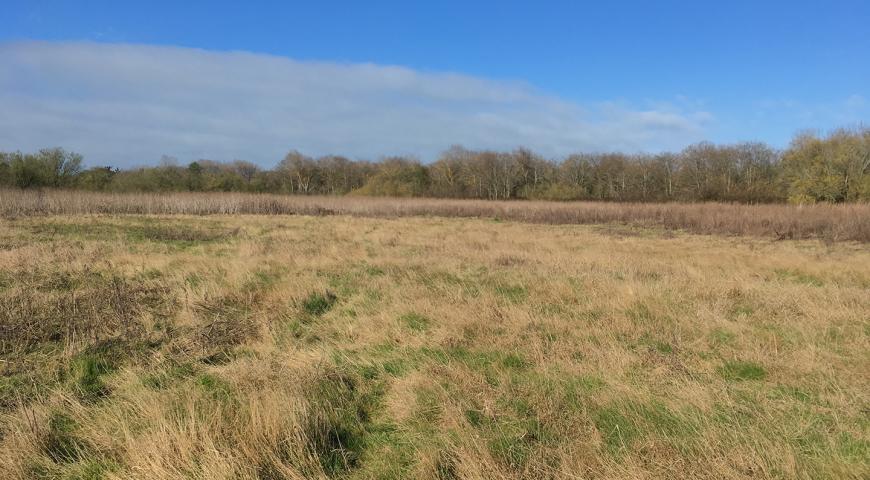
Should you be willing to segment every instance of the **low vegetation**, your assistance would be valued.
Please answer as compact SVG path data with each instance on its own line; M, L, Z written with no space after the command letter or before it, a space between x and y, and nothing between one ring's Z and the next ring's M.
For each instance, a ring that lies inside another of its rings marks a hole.
M319 196L298 196L238 193L138 193L118 194L49 190L0 190L0 216L7 218L53 215L110 214L205 215L307 215L318 216L341 215L387 218L419 216L479 218L540 224L593 224L612 233L634 235L632 227L656 228L693 233L764 237L774 239L818 239L826 242L849 241L870 242L870 203L796 205L754 205L707 203L702 204L509 201ZM145 225L123 229L102 225L89 227L96 236L104 228L127 238L149 237L192 242L219 240L222 236L233 235L232 231L208 231L200 229L166 229L159 225ZM49 223L38 227L40 234L48 235L67 227Z
M534 220L534 215L577 215L592 207L542 204L356 203L289 197L127 196L19 193L3 193L0 223L0 471L5 479L346 478L534 479L541 478L867 478L870 474L870 251L863 243L697 235L662 228L663 221L578 226ZM252 205L293 208L373 215L191 216L179 213L219 213L230 204L245 211ZM455 209L490 209L487 218L397 217L426 209L478 217ZM771 207L693 206L708 217L731 207L755 220ZM855 215L859 206L821 206L801 211L809 216ZM50 215L76 212L132 212L179 215ZM43 203L37 217L20 205Z

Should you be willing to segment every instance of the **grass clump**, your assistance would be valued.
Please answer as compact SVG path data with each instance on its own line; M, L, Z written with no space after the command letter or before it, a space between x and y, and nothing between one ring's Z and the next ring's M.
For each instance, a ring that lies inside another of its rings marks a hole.
M313 411L309 414L307 426L305 430L309 449L318 459L324 471L331 476L336 476L358 466L365 449L372 424L372 416L379 407L382 390L367 391L358 379L342 372L330 372L319 379L310 389L309 396Z
M552 436L537 418L530 416L495 426L497 434L489 443L489 448L495 458L507 466L510 470L520 471L528 464L540 447L548 445L552 440Z
M70 416L60 412L53 412L49 418L47 427L40 438L41 451L54 462L59 464L75 462L85 457L90 450L90 446L85 442L76 436L77 424Z
M571 400L575 400L592 393L602 390L608 385L603 379L595 375L583 375L576 377L570 378L566 380L564 385L566 396Z
M428 330L431 324L431 320L428 317L412 312L400 316L399 320L411 330L419 332Z
M94 345L72 358L69 365L68 376L72 383L72 388L83 401L93 401L106 396L111 392L104 380L107 375L115 371L121 363L129 361L141 352L142 345L118 340L109 340Z
M404 375L410 368L405 359L399 358L395 358L397 359L392 359L385 362L383 364L384 371L391 375L395 377L399 377Z
M756 380L761 380L765 378L767 373L761 365L755 362L747 361L734 360L725 362L717 371L720 375L727 380L735 381Z
M530 444L534 441L533 437L528 436L529 432L522 430L504 431L498 434L495 439L489 441L489 448L495 458L506 465L509 469L517 470L523 467L526 463L530 454Z
M511 303L518 304L523 303L528 298L529 294L528 290L525 286L518 284L509 284L499 283L494 286L494 290L496 294L502 297Z
M499 399L497 410L487 414L477 404L463 411L466 422L487 439L487 447L494 458L507 469L513 471L521 471L532 458L537 448L551 444L555 437L540 419L534 406L524 398L513 396Z
M193 364L186 362L180 363L172 361L170 365L156 372L143 376L142 381L146 387L156 390L167 388L175 382L192 376L196 373Z
M668 355L674 353L674 347L668 342L657 339L648 333L645 333L639 338L638 345L646 347L649 351L658 353L664 355Z
M605 446L610 453L614 455L618 455L629 450L639 434L633 422L617 406L611 405L599 409L594 412L593 417L594 424L601 436Z
M305 312L313 316L321 316L330 310L337 303L337 296L328 290L324 292L316 292L312 293L302 301L302 307Z
M197 377L196 381L198 386L201 388L215 399L223 401L228 400L233 398L234 392L233 388L228 382L213 374L207 373L203 373Z
M438 454L435 461L435 478L438 480L456 480L460 478L457 472L457 461L456 456L453 452L441 450Z
M612 456L620 457L629 453L641 438L652 438L685 451L691 450L698 440L698 427L695 420L689 415L676 413L659 401L643 402L630 400L615 402L595 409L592 415L593 421L602 438L605 447Z
M816 287L820 287L824 285L824 281L820 278L814 275L795 269L776 269L774 272L778 279L804 285Z
M92 459L83 462L71 470L65 478L69 480L101 480L106 478L106 474L118 469L118 466L115 462L106 460L93 460Z
M530 364L527 360L518 354L514 353L508 353L502 358L501 363L507 369L520 371L528 368Z
M115 367L110 361L97 354L91 353L85 353L75 358L72 363L70 369L75 391L85 400L95 400L109 394L109 389L103 380L103 376L113 371Z

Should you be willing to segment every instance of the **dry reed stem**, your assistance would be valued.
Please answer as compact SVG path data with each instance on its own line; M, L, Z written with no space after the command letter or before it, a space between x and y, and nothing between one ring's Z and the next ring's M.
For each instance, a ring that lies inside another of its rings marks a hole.
M710 203L683 204L517 201L460 200L451 199L297 196L236 193L126 193L120 194L73 191L0 190L0 216L11 217L42 215L119 214L192 215L346 215L368 217L438 216L442 217L487 218L544 224L598 224L615 223L657 227L703 234L748 235L782 239L818 238L827 241L870 241L870 204L754 205Z

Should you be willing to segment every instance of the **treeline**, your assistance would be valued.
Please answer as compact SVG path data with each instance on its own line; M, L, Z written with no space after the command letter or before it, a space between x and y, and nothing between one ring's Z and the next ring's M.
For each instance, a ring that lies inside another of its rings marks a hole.
M199 159L185 166L165 157L159 166L122 170L106 166L83 169L80 155L57 148L31 153L0 153L0 186L24 188L47 187L112 192L230 191L322 195L424 196L457 198L634 201L714 201L756 203L792 201L797 203L870 201L870 128L840 129L826 136L798 134L784 152L760 143L742 143L730 145L694 144L677 153L647 154L601 153L571 155L558 161L546 159L525 148L507 152L469 150L458 146L451 147L430 165L406 157L387 157L378 162L360 161L333 155L313 158L292 150L274 169L263 169L252 163L239 160L227 163Z

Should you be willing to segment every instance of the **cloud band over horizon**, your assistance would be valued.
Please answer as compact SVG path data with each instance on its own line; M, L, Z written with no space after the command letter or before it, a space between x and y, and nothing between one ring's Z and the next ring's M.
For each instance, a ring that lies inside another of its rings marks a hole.
M617 102L581 104L542 92L529 85L450 73L424 72L396 66L326 62L302 62L283 57L243 52L221 52L179 47L81 42L31 42L0 43L0 150L30 150L57 145L82 153L90 165L132 166L155 163L164 153L186 161L201 158L220 160L244 159L269 167L292 148L311 155L341 154L354 158L375 158L390 154L416 155L426 162L451 145L507 150L523 145L552 158L580 151L656 151L679 148L703 139L714 116L704 110L666 101L644 108Z

